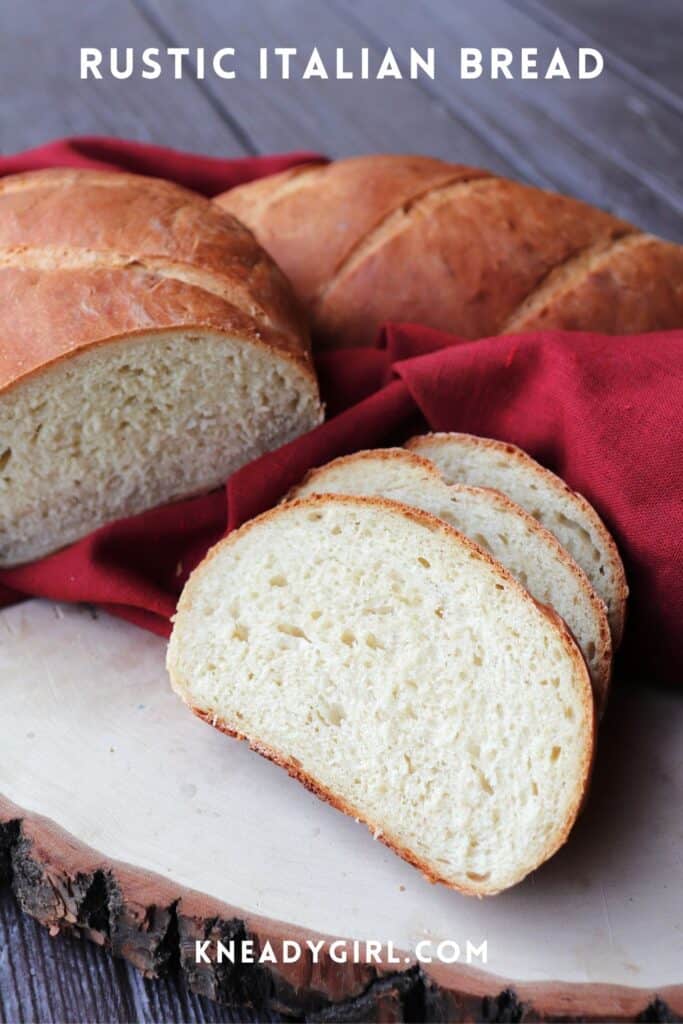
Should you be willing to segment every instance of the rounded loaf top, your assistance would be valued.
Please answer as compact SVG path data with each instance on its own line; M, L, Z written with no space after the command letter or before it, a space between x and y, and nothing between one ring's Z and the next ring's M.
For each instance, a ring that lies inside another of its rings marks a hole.
M8 386L68 354L103 340L148 329L197 326L237 332L310 368L309 340L302 313L282 273L248 230L206 198L173 183L139 175L98 170L52 169L6 177L0 181L0 305L13 311L0 335L0 388Z

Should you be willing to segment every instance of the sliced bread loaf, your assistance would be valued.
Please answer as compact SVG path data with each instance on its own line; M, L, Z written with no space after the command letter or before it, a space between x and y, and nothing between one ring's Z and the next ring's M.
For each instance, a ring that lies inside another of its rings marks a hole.
M379 838L432 879L471 894L495 893L522 879L566 841L587 787L594 742L594 707L586 666L565 625L550 611L541 607L491 557L441 520L405 505L380 499L328 495L280 505L219 542L193 574L181 597L167 655L173 686L195 713L226 733L242 738L337 808L365 822Z
M491 489L446 485L435 466L427 460L401 449L362 451L339 459L308 474L303 483L289 495L295 498L317 493L338 493L378 496L400 501L436 515L477 543L495 558L540 602L553 608L564 619L579 644L590 670L598 710L604 709L608 691L611 668L611 640L604 604L596 595L585 574L551 534L530 515L504 495Z
M583 496L571 490L561 479L531 458L526 452L511 444L463 433L434 433L412 438L405 446L410 450L433 461L448 484L460 483L494 488L502 492L524 508L556 537L586 573L594 589L606 605L615 650L619 645L623 634L628 588L623 565L614 540L595 510Z
M244 463L296 437L321 421L321 407L305 328L287 282L250 233L209 200L170 183L133 175L93 171L53 170L5 178L0 187L0 567L37 558L75 540L112 519L135 514L160 503L214 488Z

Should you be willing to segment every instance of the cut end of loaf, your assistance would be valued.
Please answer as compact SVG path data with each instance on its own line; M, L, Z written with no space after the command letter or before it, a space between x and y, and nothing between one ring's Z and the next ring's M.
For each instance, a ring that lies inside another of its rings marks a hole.
M107 522L180 498L213 489L243 464L317 426L322 417L314 378L303 366L260 345L204 329L181 329L142 335L82 350L7 390L0 405L0 565L9 566L38 558L83 536Z
M242 464L296 437L321 421L321 411L305 324L286 280L249 231L209 200L171 183L136 175L92 170L54 169L4 178L0 187L0 305L6 314L0 344L0 566L32 560L68 544L109 521L215 487Z
M329 496L286 504L250 523L218 545L194 573L181 598L167 657L174 688L197 713L220 729L242 737L334 805L367 823L387 844L433 879L470 894L491 894L518 882L565 842L585 792L593 751L593 705L586 667L566 628L543 610L481 550L434 517L393 501Z

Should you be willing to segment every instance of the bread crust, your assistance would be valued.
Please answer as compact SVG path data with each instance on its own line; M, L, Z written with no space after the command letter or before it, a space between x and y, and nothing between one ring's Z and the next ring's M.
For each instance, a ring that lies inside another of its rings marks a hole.
M407 456L438 485L446 487L453 495L470 493L486 495L488 500L500 509L513 514L548 548L574 578L592 610L599 634L599 656L596 673L592 676L595 699L599 715L603 715L609 693L612 669L612 642L605 604L594 590L586 574L561 544L556 537L524 509L503 493L493 488L468 486L463 484L446 485L436 466L426 458L400 448L367 450L338 458L323 466L310 470L299 485L291 489L285 500L295 500L299 491L305 486L309 486L318 478L322 479L337 466L353 464L367 460L399 461ZM467 537L484 553L484 549ZM326 493L323 486L319 494Z
M565 823L534 863L527 866L498 889L484 885L462 885L445 878L427 862L403 846L397 838L385 832L341 797L332 792L291 758L244 732L235 723L227 722L215 714L195 706L186 694L170 655L167 664L172 687L196 715L226 734L248 743L253 750L284 769L319 798L344 813L361 821L388 847L422 872L430 882L439 883L467 895L493 895L518 882L556 852L566 841L586 798L594 761L596 726L595 709L589 673L581 653L565 623L553 610L536 602L508 571L472 541L437 517L411 506L384 498L335 495L315 495L276 506L246 523L213 546L189 578L179 600L178 612L187 604L191 604L194 588L198 586L206 567L224 548L233 544L247 532L293 508L315 508L332 503L352 507L367 506L400 515L430 530L456 540L476 557L491 567L502 581L516 591L521 598L535 607L555 628L566 651L573 663L580 692L578 694L587 726L586 740L578 784Z
M414 202L421 195L456 181L485 176L487 172L422 156L378 155L374 157L353 157L308 169L295 177L288 171L231 190L216 197L217 204L253 229L261 242L287 274L304 303L313 305L357 246L380 226L392 213Z
M500 178L481 170L410 155L371 155L341 160L294 177L289 172L218 195L217 202L246 223L283 268L311 313L317 343L325 347L350 347L373 344L379 325L386 320L418 322L472 339L505 332L538 292L542 299L534 317L520 321L520 330L533 327L587 329L626 333L683 326L683 247L641 235L633 226L583 202ZM615 244L633 234L647 241L622 250ZM597 262L582 258L602 253Z
M301 368L309 386L316 387L307 332L301 312L283 275L246 229L208 200L174 184L141 176L101 171L49 170L8 177L0 181L0 308L6 309L5 330L0 336L0 389L7 388L52 364L95 344L171 327L207 329L265 347Z
M510 461L515 462L527 473L532 473L543 480L561 499L569 501L591 525L599 539L612 571L615 587L614 614L612 618L612 638L615 651L621 645L626 618L629 589L623 563L614 539L595 509L585 497L568 486L565 481L532 458L526 451L511 443L459 432L434 432L412 437L405 443L405 448L412 452L427 438L431 444L447 446L453 437L473 448L485 448L504 454Z
M588 324L593 331L616 335L645 333L653 329L681 326L683 305L683 247L639 232L618 237L608 244L598 244L551 273L503 326L502 333L555 329L581 331ZM657 323L652 320L652 310L657 310Z

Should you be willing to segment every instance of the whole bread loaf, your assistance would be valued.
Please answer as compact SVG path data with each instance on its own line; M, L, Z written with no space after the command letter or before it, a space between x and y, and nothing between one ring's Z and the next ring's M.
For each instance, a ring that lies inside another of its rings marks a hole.
M0 187L0 565L11 565L49 553L108 521L217 486L240 465L306 431L321 420L321 410L303 317L284 277L248 230L210 201L167 182L133 175L93 171L53 170L5 178Z
M585 794L594 746L594 709L587 668L567 628L553 612L542 607L486 553L438 518L395 501L327 494L280 505L222 540L194 572L181 597L168 650L168 664L174 688L195 713L220 729L242 739L341 810L367 823L375 835L434 880L472 894L490 894L512 885L550 856L567 838Z
M472 339L506 332L552 328L622 334L683 326L683 247L642 233L632 225L577 200L497 177L486 171L420 156L376 155L296 168L234 189L217 198L218 203L248 225L286 273L311 314L316 342L327 347L371 345L379 325L385 320L418 322Z

